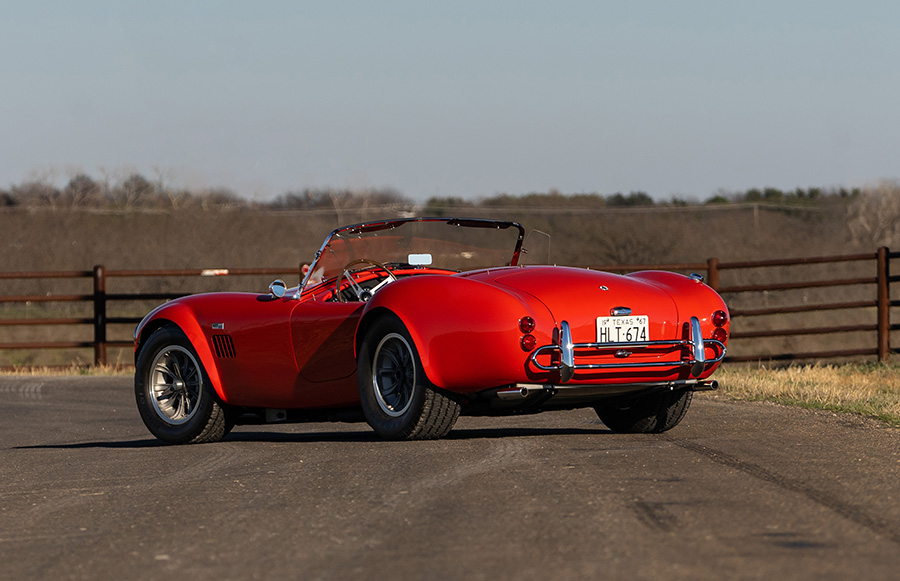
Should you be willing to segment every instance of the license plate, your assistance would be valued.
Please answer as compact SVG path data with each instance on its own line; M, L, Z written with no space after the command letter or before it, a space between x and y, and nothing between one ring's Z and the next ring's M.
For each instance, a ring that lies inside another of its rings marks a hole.
M650 318L646 315L633 315L631 316L605 317L598 317L596 321L597 327L597 343L611 343L641 342L649 340L648 326Z

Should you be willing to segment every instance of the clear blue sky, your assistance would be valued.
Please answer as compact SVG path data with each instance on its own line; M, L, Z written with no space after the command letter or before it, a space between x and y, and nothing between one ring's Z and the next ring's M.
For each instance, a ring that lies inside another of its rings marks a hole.
M900 2L892 1L546 1L265 1L243 2L139 1L1 2L0 15L0 188L48 175L62 184L78 170L97 178L135 170L186 187L224 186L260 200L305 187L393 187L416 199L437 196L471 197L558 189L566 193L646 191L660 200L675 195L703 199L718 191L762 187L855 186L900 176Z

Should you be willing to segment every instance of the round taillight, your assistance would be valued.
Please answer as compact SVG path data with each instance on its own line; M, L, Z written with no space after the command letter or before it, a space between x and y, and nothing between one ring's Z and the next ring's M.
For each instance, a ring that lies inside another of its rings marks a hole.
M536 344L536 339L533 335L527 334L522 337L520 342L521 346L524 351L531 351L535 348Z
M521 317L518 322L519 328L521 332L527 334L532 332L535 328L535 322L533 318L529 316Z
M721 327L714 328L712 335L712 339L723 343L727 340L728 336L727 332Z
M726 312L722 310L718 310L713 313L712 317L712 321L715 326L720 328L724 326L728 321L728 316Z

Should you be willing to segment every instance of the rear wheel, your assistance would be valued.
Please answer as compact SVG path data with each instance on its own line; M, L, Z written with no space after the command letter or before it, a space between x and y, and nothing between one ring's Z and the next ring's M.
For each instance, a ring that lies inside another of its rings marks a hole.
M684 390L660 392L613 404L606 404L595 406L595 411L602 422L613 431L623 433L660 433L675 427L684 417L692 399L693 391Z
M424 372L416 347L403 323L397 317L389 316L376 321L366 334L360 348L358 360L358 386L363 411L369 425L383 438L397 440L435 439L443 437L451 430L459 415L460 405L448 395L436 389L428 380Z
M222 439L234 425L225 406L218 398L193 346L181 330L173 326L165 326L155 331L141 348L137 358L134 383L137 406L143 421L151 433L164 442L175 444L213 442Z

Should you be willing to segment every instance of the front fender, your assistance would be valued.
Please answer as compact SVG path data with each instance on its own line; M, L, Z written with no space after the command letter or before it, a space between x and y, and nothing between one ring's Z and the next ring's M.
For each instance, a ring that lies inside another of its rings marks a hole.
M189 305L176 300L158 307L142 320L135 332L135 362L141 348L151 334L159 328L170 324L179 327L191 343L199 358L218 396L225 401L220 372L209 343L198 322L194 311Z
M441 388L465 392L517 382L530 380L527 362L528 353L523 350L520 343L523 334L517 326L521 317L530 316L537 322L533 332L538 344L550 343L555 326L552 316L542 303L529 295L465 277L434 275L419 275L394 282L381 289L369 302L357 328L357 348L374 318L389 312L401 319L415 343L427 376L432 383Z

